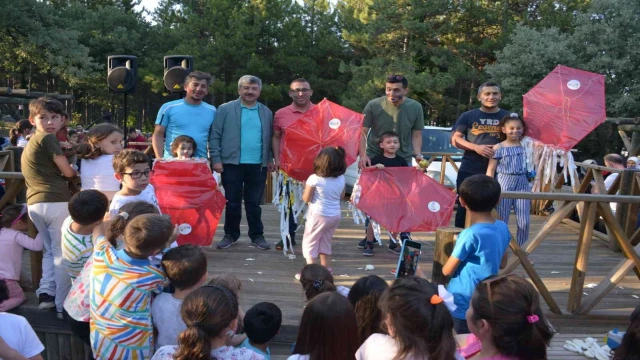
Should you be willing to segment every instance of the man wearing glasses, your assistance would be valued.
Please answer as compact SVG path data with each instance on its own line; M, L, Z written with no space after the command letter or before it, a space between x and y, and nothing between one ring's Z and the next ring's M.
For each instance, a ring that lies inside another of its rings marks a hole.
M421 153L422 143L422 131L424 127L424 120L423 109L420 103L407 97L408 90L408 80L402 75L389 75L386 80L384 96L369 101L364 110L364 120L359 151L359 169L371 166L370 158L384 154L379 144L380 137L384 132L393 131L399 134L400 147L397 152L397 156L404 158L408 164L412 164L412 156L419 162L424 158ZM389 251L399 254L400 246L394 242L390 242ZM409 238L408 233L401 233L401 239ZM358 244L358 248L364 248L365 239Z
M316 105L309 100L313 93L309 82L301 77L290 82L289 96L293 99L292 104L280 109L275 113L273 127L273 149L276 168L279 168L279 154L283 151L281 139L285 129L303 116L304 114ZM295 232L297 225L294 220L292 212L290 208L289 227L289 232L291 237L292 245L296 245L295 238ZM282 250L283 245L282 240L276 245L276 249Z

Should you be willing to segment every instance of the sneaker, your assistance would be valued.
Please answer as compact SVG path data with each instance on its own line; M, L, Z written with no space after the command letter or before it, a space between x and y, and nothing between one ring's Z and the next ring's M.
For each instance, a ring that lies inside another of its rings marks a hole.
M51 308L55 307L55 297L51 295L44 293L43 293L39 295L39 309L42 310Z
M364 249L366 246L366 237L364 238L359 242L358 241L357 248L360 249Z
M294 278L299 281L301 277L301 275L302 274L298 273L296 274L295 274Z
M232 244L238 241L237 239L233 239L230 235L225 234L225 235L223 238L216 246L217 249L225 249L229 248Z
M56 315L59 320L64 320L64 317L63 312L57 312Z
M270 249L270 246L266 241L263 236L260 236L253 240L252 239L252 244L257 247L257 248L262 250L266 250Z
M402 247L397 244L392 242L389 245L388 250L393 253L399 255Z
M366 256L373 256L373 242L367 242L364 250L363 251L363 255Z

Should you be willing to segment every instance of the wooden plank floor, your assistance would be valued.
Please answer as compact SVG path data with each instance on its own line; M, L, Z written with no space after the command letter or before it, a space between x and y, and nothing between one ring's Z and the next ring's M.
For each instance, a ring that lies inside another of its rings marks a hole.
M283 325L289 330L282 332L278 339L281 343L274 348L275 359L284 358L288 351L288 342L293 340L305 302L301 286L293 277L305 264L299 244L295 249L298 256L295 260L289 260L281 252L274 249L263 251L252 247L246 234L248 229L244 218L241 227L242 236L238 242L226 250L215 250L215 243L223 237L223 225L219 224L213 248L206 248L210 276L223 273L234 273L242 282L241 306L246 310L256 303L263 301L275 302L283 310ZM552 315L544 304L544 308L552 324L560 334L587 334L571 337L576 338L591 336L600 340L607 331L616 327L622 329L626 328L629 314L640 302L640 282L632 271L624 280L601 301L588 316ZM388 272L395 267L397 256L389 252L383 247L375 247L375 255L369 258L362 256L361 251L356 248L356 244L364 235L363 227L354 223L343 210L343 218L332 242L333 259L331 265L333 269L336 285L350 286L363 275L376 274L391 283L393 276ZM577 230L563 223L550 235L530 257L535 263L535 267L561 308L565 311L578 237ZM608 271L623 259L622 255L611 251L603 241L594 237L585 284L598 283ZM279 238L279 214L274 206L263 204L263 220L265 227L265 237L269 243L275 244ZM423 243L422 269L430 276L432 268L434 241L435 233L414 233L413 238ZM558 337L558 344L552 346L553 354L550 358L566 358L572 354L561 348L565 341ZM532 236L538 232L546 218L533 216L530 230ZM29 269L29 255L24 257L23 269ZM374 271L363 270L368 263L376 266ZM515 235L515 224L512 216L511 230ZM299 229L298 245L301 241L303 229ZM525 274L520 266L515 272ZM591 289L585 288L584 293L591 293Z
M285 324L294 325L298 322L305 302L301 287L293 276L306 264L300 253L300 245L296 246L297 259L290 260L277 250L260 251L252 247L246 234L247 228L244 219L241 228L242 235L238 242L227 250L207 249L210 275L226 272L233 273L243 281L242 305L246 307L261 301L271 301L279 305L283 311ZM369 258L362 256L361 251L356 248L356 243L364 236L362 226L354 224L353 219L343 212L343 218L332 242L332 264L336 285L351 286L358 278L370 274L375 274L390 282L394 278L389 272L396 264L397 256L389 252L383 247L376 247L374 256ZM590 315L581 317L549 315L559 332L588 333L607 330L612 326L624 327L628 316L640 301L635 296L640 297L640 282L632 272L597 305ZM536 269L560 306L565 311L578 237L576 231L567 225L560 225L540 246L530 257L535 263ZM606 273L623 258L621 254L612 252L602 240L594 239L585 284L598 283ZM277 243L279 232L279 214L273 206L263 204L263 221L265 225L265 237L269 243ZM420 263L426 274L431 274L433 257L434 233L414 233L413 238L423 243L423 256ZM537 234L546 218L542 217L532 217L531 234ZM221 223L214 241L219 241L223 235ZM368 263L375 266L375 271L367 271L363 269ZM302 236L302 228L298 234L298 244ZM521 267L515 272L525 274ZM511 224L512 232L515 233L515 224ZM586 294L592 289L585 289Z

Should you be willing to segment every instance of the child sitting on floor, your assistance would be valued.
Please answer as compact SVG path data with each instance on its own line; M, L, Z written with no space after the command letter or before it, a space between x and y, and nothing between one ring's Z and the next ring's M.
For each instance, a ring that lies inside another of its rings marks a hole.
M78 277L88 259L92 256L93 248L92 234L95 227L102 222L108 209L109 204L106 195L97 190L85 190L73 195L68 204L70 216L64 222L62 228L62 254L64 263L71 278L72 282Z
M161 263L170 283L176 289L173 294L163 292L154 299L151 310L152 320L157 333L156 349L166 345L177 345L180 332L186 331L186 325L180 318L176 318L176 314L180 312L180 308L185 297L204 283L207 277L207 260L203 251L198 247L191 245L183 245L171 249L164 254Z
M118 209L126 203L136 201L145 201L154 205L160 210L153 185L149 183L150 176L152 171L149 164L150 160L148 156L138 150L126 149L116 154L113 158L113 167L116 179L121 183L122 188L113 197L109 210L111 215L114 216L118 214Z
M330 271L324 266L317 264L309 264L304 266L298 279L303 287L307 301L311 301L316 296L325 292L334 292L337 290L334 284L334 279Z
M211 278L207 284L207 286L221 286L232 292L235 297L239 302L241 298L242 283L235 275L228 273L221 273L223 274L216 275ZM246 334L237 334L230 338L227 344L231 346L238 346L247 339ZM238 329L237 333L242 331L245 313L240 306L238 309Z
M116 250L102 234L103 227L99 225L94 233L96 245L92 259L90 312L91 316L91 343L94 356L98 359L132 358L145 359L150 357L153 344L153 330L150 311L152 293L161 293L166 278L163 270L152 265L148 258L157 255L166 247L175 230L170 220L164 216L152 214L145 214L137 217L127 224L124 234L124 249Z
M234 294L226 288L218 285L207 285L195 290L184 299L181 309L181 316L188 328L179 335L177 346L171 345L160 347L151 360L182 360L205 359L230 360L262 360L264 357L246 348L235 348L227 345L229 341L235 334L238 322L238 301Z
M453 332L453 323L447 307L453 304L447 305L439 294L438 287L424 279L416 277L397 278L392 285L384 292L380 300L380 307L388 334L372 334L361 346L355 354L357 360L417 359L464 360L457 352L457 348Z
M271 353L269 347L269 343L278 333L280 329L282 320L282 312L275 304L268 302L263 302L255 305L248 310L244 318L244 329L247 335L247 339L238 347L249 349L263 356L267 360L271 360Z
M466 317L471 335L458 335L458 341L461 346L461 352L468 360L538 360L547 358L547 348L553 335L553 331L549 326L540 307L539 295L535 288L524 278L515 274L511 274L504 276L492 276L478 284L472 298Z
M622 340L622 343L614 351L613 356L613 360L635 360L640 359L640 305L638 305L630 316L630 324Z
M353 306L355 310L359 333L360 345L370 336L375 333L379 333L383 334L387 332L383 328L383 320L381 311L379 307L379 300L384 292L389 286L383 279L375 275L371 275L360 278L353 286L348 295L348 299Z
M34 251L41 251L43 247L43 242L40 236L33 239L21 232L27 230L27 222L26 215L28 206L24 205L9 205L4 208L0 215L0 254L3 254L0 264L0 282L4 284L7 292L6 299L0 299L0 312L5 312L16 307L21 304L26 300L24 293L19 283L22 264L22 253L25 248Z
M461 334L469 333L465 316L470 301L477 284L488 276L497 274L500 266L506 262L506 250L511 237L508 227L503 221L495 220L491 213L500 198L500 185L495 179L485 175L479 174L465 179L459 189L460 206L464 206L470 219L471 226L462 231L459 235L451 255L445 264L442 271L445 276L452 276L448 286L448 291L453 294L456 308L452 313L456 333Z

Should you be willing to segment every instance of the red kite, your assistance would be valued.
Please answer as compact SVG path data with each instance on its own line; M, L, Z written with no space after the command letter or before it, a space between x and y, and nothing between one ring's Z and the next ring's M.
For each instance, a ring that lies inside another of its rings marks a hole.
M363 120L363 115L350 110L324 99L291 125L287 127L283 137L283 150L280 156L280 165L282 170L293 179L300 181L306 181L309 176L313 174L313 163L316 156L322 149L332 146L340 146L344 148L346 153L347 166L353 164L358 156L358 148Z
M359 184L361 191L356 207L391 232L435 231L439 227L449 225L452 214L456 196L453 192L428 176L423 172L411 167L392 167L381 169L370 167L363 170L359 179Z
M569 176L574 181L575 166L570 150L581 140L606 119L605 91L605 79L602 75L559 65L523 97L524 111L523 117L527 128L527 136L523 141L523 145L527 150L529 171L535 166L537 170L533 191L539 191L543 185L556 180L556 166L559 162L563 170L565 182Z
M605 90L605 79L603 75L588 72L559 65L539 83L523 96L524 108L524 119L526 123L528 136L542 143L568 151L606 119Z
M154 186L159 205L163 214L170 215L172 222L178 226L180 233L177 240L179 245L190 244L201 246L210 246L212 242L222 213L226 204L225 196L217 189L217 184L206 162L197 160L157 160L154 165L153 172L150 181Z

